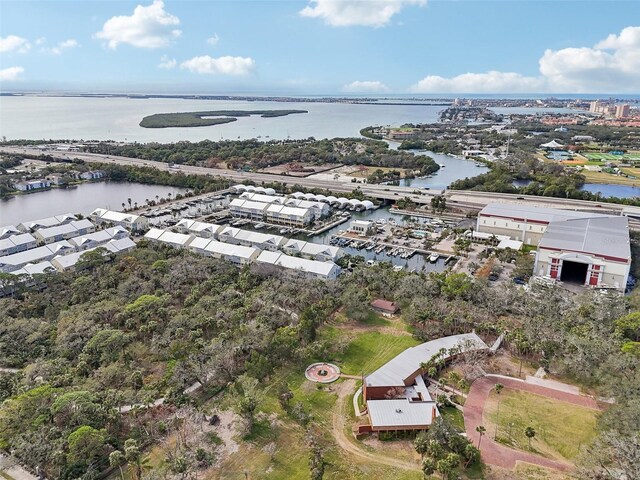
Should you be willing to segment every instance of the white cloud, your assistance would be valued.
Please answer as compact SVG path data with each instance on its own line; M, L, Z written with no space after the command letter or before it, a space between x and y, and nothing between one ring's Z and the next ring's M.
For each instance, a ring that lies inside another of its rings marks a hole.
M181 31L175 27L180 24L179 18L164 11L164 2L160 0L154 0L152 4L148 6L137 5L131 16L115 16L105 22L101 31L96 33L96 37L107 41L109 48L116 49L119 44L127 44L141 48L158 48L166 46L181 35Z
M518 73L493 71L482 73L468 73L452 77L428 76L421 80L410 88L413 93L527 93L541 92L560 93L612 93L637 92L640 81L640 27L631 26L624 29L618 34L612 34L592 47L573 47L556 50L547 49L539 61L539 76L525 76Z
M44 45L42 44L46 43L46 38L44 37L40 37L35 40L35 45L37 46Z
M0 80L5 81L12 81L17 80L20 75L24 72L24 68L17 66L15 67L11 67L0 70Z
M373 93L377 93L388 92L390 89L383 83L379 81L355 81L342 87L343 92L358 93L364 93L368 92Z
M206 43L209 45L213 46L217 45L219 41L219 37L216 32L214 35L206 40Z
M9 35L6 37L0 37L0 52L5 53L11 52L15 51L19 53L24 53L28 52L31 46L28 40L24 38L14 35Z
M637 92L640 84L640 27L627 27L621 31L619 35L612 34L592 48L588 47L576 48L567 48L559 50L546 50L539 62L541 74L548 79L551 91L568 92L597 92L606 93L629 92Z
M167 55L163 55L160 60L160 63L158 64L158 68L167 69L172 69L176 67L177 63L178 62L174 59L169 58Z
M180 68L188 70L194 73L205 74L238 75L245 75L250 73L255 67L255 61L249 57L239 57L225 56L217 58L213 58L208 55L194 57L180 64Z
M419 93L524 93L539 92L544 83L541 79L534 77L527 77L517 73L509 72L490 71L485 73L467 73L449 78L431 75L424 78L410 88L410 92Z
M300 16L323 19L330 26L362 26L381 27L387 25L393 16L400 12L405 5L417 5L422 6L426 5L426 0L310 0L309 4L299 12Z
M66 50L67 50L79 47L79 43L74 39L69 39L64 41L63 41L52 47L44 47L40 50L44 53L55 55L60 55Z

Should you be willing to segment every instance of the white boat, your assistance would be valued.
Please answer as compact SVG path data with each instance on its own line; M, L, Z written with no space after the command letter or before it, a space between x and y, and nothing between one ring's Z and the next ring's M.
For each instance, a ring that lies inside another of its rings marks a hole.
M278 232L281 234L285 234L289 232L289 229L285 228L282 229Z
M258 230L264 228L265 225L262 223L258 223L254 225L254 228Z
M439 258L439 254L437 253L432 253L429 258L429 261L432 263L436 263Z

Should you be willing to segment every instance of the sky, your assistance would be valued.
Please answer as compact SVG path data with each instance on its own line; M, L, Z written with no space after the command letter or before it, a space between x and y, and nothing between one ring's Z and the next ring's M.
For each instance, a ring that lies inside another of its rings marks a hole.
M486 0L162 0L56 1L0 0L0 91L52 91L295 95L342 94L379 95L404 94L583 93L640 94L640 1Z

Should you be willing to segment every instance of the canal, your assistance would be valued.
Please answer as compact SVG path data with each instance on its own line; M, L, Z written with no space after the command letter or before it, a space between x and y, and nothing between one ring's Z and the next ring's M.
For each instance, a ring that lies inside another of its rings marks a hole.
M17 195L5 200L0 200L0 226L16 224L26 221L39 219L65 213L78 213L87 215L97 208L103 208L121 211L123 202L127 207L129 198L132 204L144 205L146 199L153 200L160 198L174 197L179 193L187 190L174 187L123 182L98 182L80 184L77 188L63 189L53 189L46 191Z

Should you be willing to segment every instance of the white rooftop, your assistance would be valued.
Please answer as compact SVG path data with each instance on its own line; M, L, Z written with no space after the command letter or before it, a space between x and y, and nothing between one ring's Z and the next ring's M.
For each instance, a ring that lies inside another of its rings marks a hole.
M554 221L558 221L582 218L605 217L610 216L602 214L587 212L538 207L527 205L504 203L490 203L480 211L479 215L484 216L494 216L515 219L517 219L547 223Z
M76 220L76 216L70 213L49 217L41 219L24 222L19 225L21 225L28 229L52 227L67 222L71 220Z
M630 261L631 257L628 217L604 216L595 218L577 219L550 223L539 243L539 248L549 248L617 258L622 261Z
M212 241L206 245L205 249L206 251L225 256L230 256L247 259L252 258L259 250L253 247L244 246L215 241Z
M372 427L393 427L426 426L431 425L438 413L435 402L411 402L407 399L386 399L382 400L367 400L367 407L371 422Z
M420 364L428 361L442 349L449 350L455 347L460 347L464 351L488 349L488 346L474 333L470 333L439 338L405 350L387 363L371 374L365 377L366 386L405 386L405 380L406 380L420 370Z

